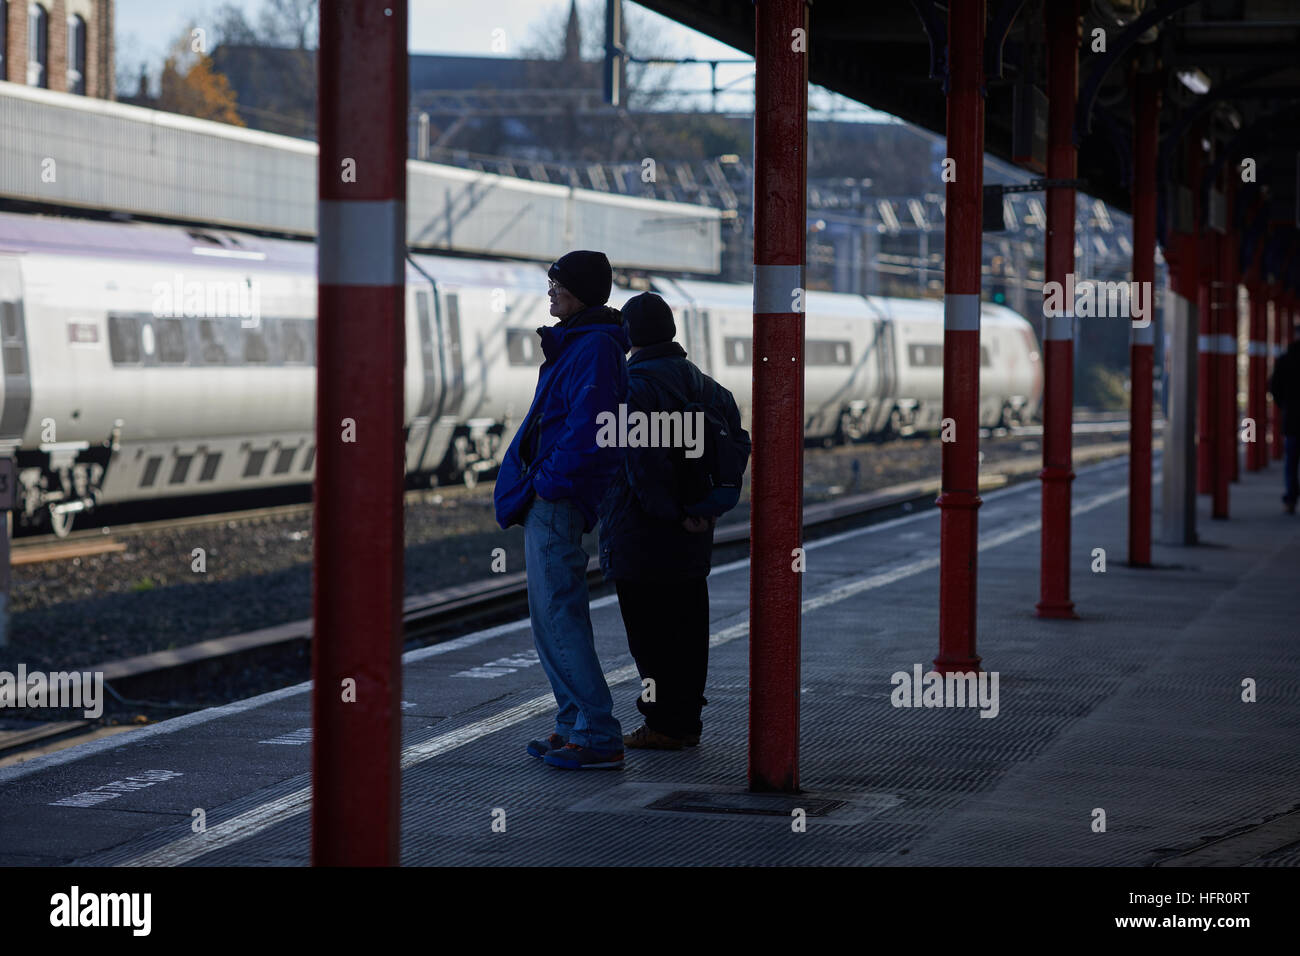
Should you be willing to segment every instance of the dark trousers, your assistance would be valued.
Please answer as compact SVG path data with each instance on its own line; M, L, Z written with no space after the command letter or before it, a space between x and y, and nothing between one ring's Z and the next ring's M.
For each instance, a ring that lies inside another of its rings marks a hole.
M1288 502L1295 503L1300 497L1300 481L1298 481L1298 471L1300 471L1300 436L1286 435L1284 443L1285 459L1284 464L1285 498Z
M683 580L616 580L616 587L630 649L642 678L653 679L654 701L647 701L649 691L643 681L636 704L651 729L673 737L698 735L702 728L701 709L707 702L703 695L707 675L709 640L709 606L707 578Z

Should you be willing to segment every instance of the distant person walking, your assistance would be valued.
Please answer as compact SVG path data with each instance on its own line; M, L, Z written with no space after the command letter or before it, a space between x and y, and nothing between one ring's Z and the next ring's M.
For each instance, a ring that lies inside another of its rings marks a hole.
M676 331L671 308L658 296L647 292L628 301L621 310L632 347L629 359L628 415L695 414L690 408L707 409L714 425L702 428L703 414L692 428L683 428L684 439L694 439L697 447L629 447L625 467L619 471L601 508L600 558L605 577L615 582L630 649L643 681L635 704L646 719L643 726L623 738L624 747L675 750L700 743L710 635L707 578L710 571L715 517L736 502L750 448L733 395L688 361L685 350L673 340ZM719 505L706 496L719 483L714 473L725 474L734 494Z
M612 714L612 698L595 650L586 579L588 559L581 537L595 526L600 502L623 462L624 448L597 445L597 415L616 410L625 399L628 380L625 356L629 344L618 311L606 306L611 289L611 267L604 253L581 250L564 255L549 269L551 314L562 321L539 330L544 358L531 408L505 455L495 487L496 516L501 528L523 524L530 616L536 648L555 695L558 710L551 735L527 744L527 753L562 769L616 769L624 765L623 730Z
M1286 513L1294 515L1300 492L1300 484L1297 473L1300 466L1300 341L1293 339L1285 353L1276 361L1270 383L1270 391L1283 416L1285 460L1284 474L1285 486L1283 501Z

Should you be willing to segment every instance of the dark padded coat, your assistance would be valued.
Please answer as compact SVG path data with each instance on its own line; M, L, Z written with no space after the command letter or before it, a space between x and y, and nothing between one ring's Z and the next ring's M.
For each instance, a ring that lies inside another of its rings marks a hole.
M1284 434L1291 437L1300 437L1300 340L1291 343L1287 351L1277 359L1270 382L1270 390L1275 401L1282 410Z
M628 449L625 465L617 474L600 509L600 562L606 579L685 579L706 577L711 569L713 531L692 533L681 526L687 514L677 499L677 470L683 457L681 449L641 447ZM741 429L740 413L731 394L687 360L685 351L674 341L642 348L628 359L629 375L628 412L680 411L684 403L665 387L665 383L682 396L722 409L729 425L737 434Z
M628 377L625 354L630 346L618 311L605 305L583 310L557 325L539 329L544 357L532 405L503 458L494 491L497 522L503 529L522 522L535 495L548 501L571 500L584 514L586 532L594 528L601 500L623 462L624 448L597 446L597 415L607 411L615 414L626 397Z

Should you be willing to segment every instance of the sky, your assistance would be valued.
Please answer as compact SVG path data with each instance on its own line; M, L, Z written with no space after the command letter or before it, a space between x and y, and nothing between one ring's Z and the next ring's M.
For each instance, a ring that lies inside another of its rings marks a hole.
M567 16L569 0L410 0L409 47L412 52L491 56L515 56L533 40L529 29L546 20ZM143 60L155 74L169 46L191 22L199 26L214 19L217 11L228 2L240 7L255 25L265 0L173 0L161 4L156 0L116 0L117 55L119 67L128 66L134 76ZM654 29L658 40L673 47L682 57L733 59L747 58L742 52L640 7L633 13ZM746 111L751 108L753 62L749 65L721 65L718 69L719 86L733 85L738 95L719 97L720 108ZM887 120L886 116L822 91L814 91L814 105L835 111L837 118ZM708 88L709 70L703 65L678 68L675 86L695 90ZM707 96L690 101L698 107L707 106Z

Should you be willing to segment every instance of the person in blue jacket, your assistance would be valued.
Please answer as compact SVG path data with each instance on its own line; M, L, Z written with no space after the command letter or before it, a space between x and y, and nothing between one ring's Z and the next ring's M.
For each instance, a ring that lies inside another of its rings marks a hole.
M625 748L677 750L700 742L709 647L709 597L706 577L710 574L715 520L687 514L679 497L684 451L669 447L632 447L600 510L600 559L605 578L615 582L630 649L642 680L635 705L645 718L644 725L623 738ZM731 393L690 362L683 347L674 341L676 330L671 308L657 295L646 292L625 302L622 312L630 343L628 413L680 412L688 399L717 410L734 435L744 435L740 413ZM653 680L654 694L649 695L646 680Z
M597 441L597 418L603 411L615 414L626 397L628 378L625 354L630 346L618 311L607 306L612 284L611 266L603 253L578 249L563 256L550 267L550 314L560 319L559 324L538 329L544 356L532 405L503 458L494 492L497 521L502 528L523 524L529 609L536 648L559 707L550 736L529 742L526 752L562 769L619 769L624 763L623 735L595 648L586 578L589 559L581 538L595 526L599 504L623 463L624 449L617 446L602 447Z

